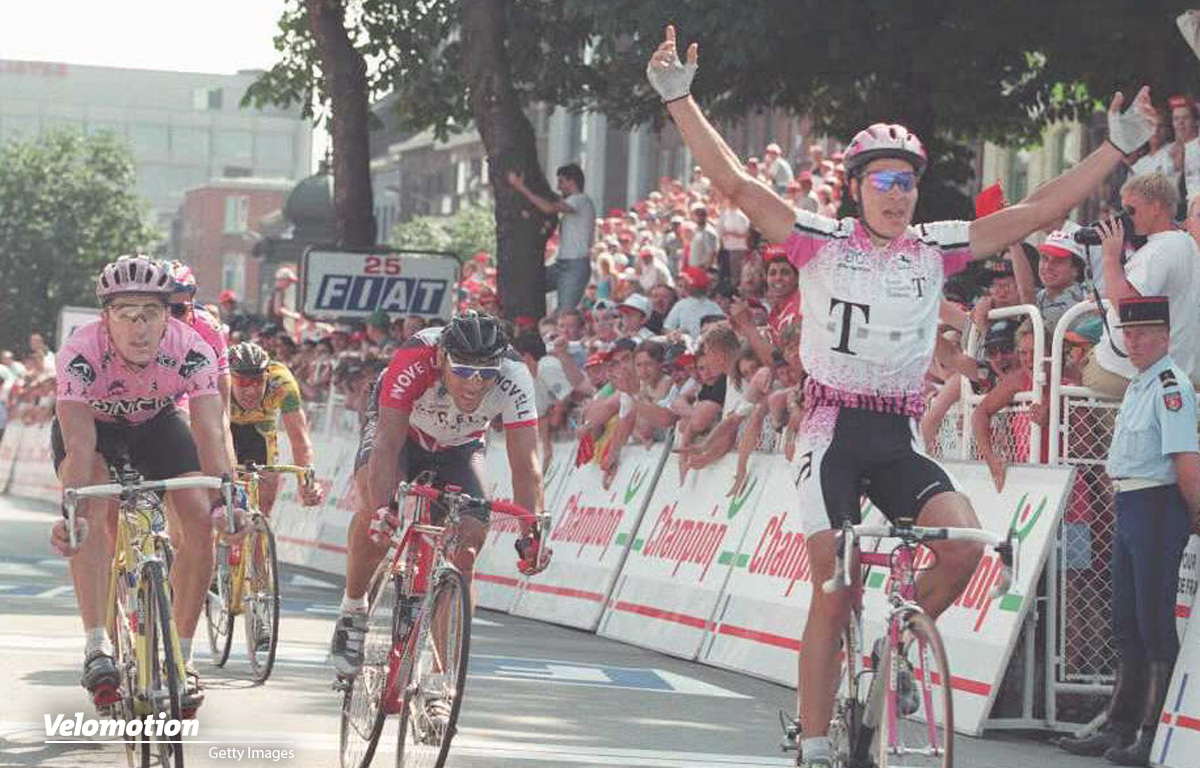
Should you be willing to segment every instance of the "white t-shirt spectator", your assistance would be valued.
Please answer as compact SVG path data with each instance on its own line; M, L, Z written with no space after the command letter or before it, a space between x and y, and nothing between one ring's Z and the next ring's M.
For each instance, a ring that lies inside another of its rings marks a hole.
M681 330L693 338L698 338L700 334L700 327L702 319L711 315L724 315L723 309L716 302L706 297L701 298L688 296L681 299L674 304L664 320L663 326L664 330Z
M666 263L657 257L653 257L648 263L639 259L637 267L639 271L638 278L638 283L642 291L648 294L652 288L658 285L665 285L674 287L674 280Z
M703 228L699 228L693 237L688 260L688 265L706 270L714 265L717 254L720 248L720 240L715 230L709 223Z
M1162 295L1169 297L1171 319L1169 352L1173 360L1194 379L1200 378L1200 251L1191 236L1182 231L1168 231L1151 235L1146 244L1131 257L1124 268L1127 281L1143 296ZM1096 347L1096 362L1106 370L1131 379L1136 375L1137 371L1127 358L1119 356L1113 349L1107 331ZM1125 346L1122 331L1115 326L1120 322L1114 306L1108 313L1108 325L1117 348L1124 352Z
M788 184L794 179L793 171L789 163L781 157L775 159L773 163L766 168L765 175L777 193L781 194L785 192Z
M562 367L561 361L554 356L546 355L538 363L537 375L534 382L535 402L539 417L544 416L551 406L569 396L572 391L572 387Z
M567 197L564 202L572 208L573 212L563 214L561 221L561 231L557 259L562 260L584 259L589 258L594 234L596 217L594 205L587 195L581 192Z
M1131 174L1138 175L1156 172L1160 172L1174 179L1178 173L1171 155L1172 144L1165 144L1155 152L1147 154L1134 163L1130 169Z
M1184 180L1186 188L1186 196L1188 200L1200 192L1200 137L1188 142L1184 145Z
M728 251L746 251L749 247L750 220L740 209L733 207L728 207L717 218L717 227L722 247Z
M1036 294L1036 304L1042 315L1046 334L1052 333L1058 322L1066 311L1077 304L1089 299L1088 291L1082 283L1072 283L1056 297L1050 299L1047 289L1043 288L1039 289Z

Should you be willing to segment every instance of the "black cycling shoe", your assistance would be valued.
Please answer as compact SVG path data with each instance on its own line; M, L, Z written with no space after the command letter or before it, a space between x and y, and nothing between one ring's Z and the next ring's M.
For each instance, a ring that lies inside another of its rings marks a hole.
M108 708L118 703L122 696L120 689L120 676L113 657L104 651L97 650L89 653L85 659L84 672L81 678L81 685L91 693L94 706L99 710Z
M193 719L198 709L204 700L204 690L198 674L192 663L188 662L184 667L185 689L180 699L181 718L186 719Z

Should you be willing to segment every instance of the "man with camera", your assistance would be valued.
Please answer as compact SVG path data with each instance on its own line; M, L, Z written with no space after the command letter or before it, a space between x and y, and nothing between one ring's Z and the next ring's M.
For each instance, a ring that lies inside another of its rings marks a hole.
M1093 232L1100 240L1104 293L1110 305L1104 336L1093 350L1082 372L1084 386L1116 398L1122 397L1136 370L1127 357L1123 336L1117 326L1115 308L1121 300L1144 295L1165 295L1174 309L1170 332L1170 352L1173 359L1189 376L1194 384L1200 380L1200 268L1200 250L1193 239L1175 226L1174 215L1178 202L1178 190L1175 181L1160 173L1132 176L1121 188L1121 200L1126 215L1098 222ZM1125 261L1127 235L1145 236L1145 242ZM1084 227L1076 233L1076 240L1086 243L1092 229Z

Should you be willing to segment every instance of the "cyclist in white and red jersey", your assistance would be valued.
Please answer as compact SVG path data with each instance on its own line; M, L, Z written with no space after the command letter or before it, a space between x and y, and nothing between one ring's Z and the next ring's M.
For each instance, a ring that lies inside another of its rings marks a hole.
M827 732L839 670L836 658L850 609L849 591L827 594L818 586L833 574L835 531L847 519L857 522L864 485L869 498L889 519L910 518L929 526L979 526L970 504L939 465L921 452L914 420L922 411L921 382L933 355L942 282L972 259L994 254L1064 216L1128 156L1148 141L1155 127L1148 89L1142 88L1130 109L1122 113L1123 96L1115 96L1109 111L1109 140L1068 172L1040 187L1020 203L974 221L912 225L918 181L928 159L920 140L901 125L875 124L856 135L844 154L849 193L862 215L841 221L797 210L750 174L693 101L689 90L697 67L698 46L690 45L685 62L679 58L673 27L667 27L666 38L648 62L647 75L704 174L771 241L783 244L798 271L805 317L801 334L801 357L808 376L804 391L808 414L795 453L795 477L803 510L814 591L802 642L799 691L804 765L830 766L831 758ZM973 572L981 552L978 545L945 541L933 546L939 557L919 581L919 604L934 618L951 605Z
M528 368L512 351L498 319L468 311L452 319L447 326L419 331L398 349L371 393L371 406L364 423L355 468L362 503L349 529L346 589L332 643L331 656L337 672L348 677L358 671L366 626L366 591L371 574L384 554L397 521L388 507L400 479L413 479L426 470L434 471L436 485L457 485L464 493L479 498L487 496L482 471L484 441L491 422L498 417L503 423L515 504L538 514L543 508L541 464L538 455L538 425L533 382ZM459 547L453 561L468 580L488 529L487 512L477 511L464 515L459 532ZM517 551L529 563L538 562L536 544L525 522Z
M56 414L50 437L54 463L64 489L109 481L108 465L123 456L148 480L205 474L218 475L232 471L224 447L224 415L218 392L218 373L212 349L193 329L169 316L170 275L156 260L126 256L106 266L98 279L96 293L104 308L100 318L77 329L58 352ZM113 508L93 499L81 506L78 547L70 549L65 520L54 525L51 544L70 559L70 569L87 639L83 683L99 706L117 701L120 682L104 627L111 552L105 528ZM189 488L167 492L182 531L175 538L177 552L171 575L176 620L186 660L211 574L211 540L214 518L225 517L218 493ZM189 661L183 709L192 713L202 700L199 679ZM190 398L190 427L174 403L184 393Z

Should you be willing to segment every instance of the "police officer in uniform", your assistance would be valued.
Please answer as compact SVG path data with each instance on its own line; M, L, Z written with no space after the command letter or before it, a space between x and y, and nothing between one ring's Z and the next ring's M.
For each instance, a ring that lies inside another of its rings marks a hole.
M1103 757L1116 765L1147 766L1157 722L1179 648L1174 611L1180 560L1200 503L1200 464L1195 397L1188 375L1169 358L1169 305L1166 296L1139 296L1119 301L1119 316L1129 360L1139 370L1126 391L1118 415L1106 469L1115 486L1117 523L1111 562L1113 630L1121 658L1105 725L1090 737L1062 739L1058 744L1071 753Z

